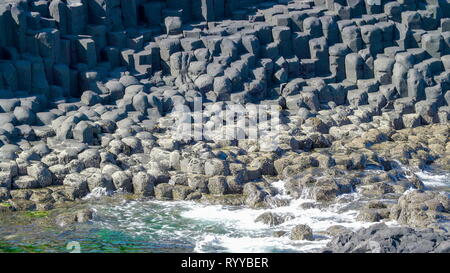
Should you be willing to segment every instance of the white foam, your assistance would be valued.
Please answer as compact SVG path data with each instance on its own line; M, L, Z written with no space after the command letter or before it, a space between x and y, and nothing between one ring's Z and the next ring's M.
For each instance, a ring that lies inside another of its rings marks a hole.
M449 173L441 174L437 174L429 171L423 170L415 172L414 172L422 181L426 187L432 188L439 187L446 187L450 186L450 175ZM409 167L404 165L400 162L396 160L395 162L399 165L402 170L407 171L412 171ZM407 178L410 178L410 176L406 175Z
M109 191L106 188L102 187L96 187L87 195L82 199L86 199L84 200L90 199L99 198L103 196L109 196L113 193Z
M450 175L448 174L441 175L439 174L434 174L430 172L426 171L419 171L421 172L416 172L416 174L423 182L425 186L432 187L441 187L450 186Z
M273 182L269 185L272 185L270 186L277 190L278 194L282 196L290 198L287 196L286 196L284 184L284 181L280 180L279 181Z
M335 225L341 225L353 230L371 225L371 223L359 222L355 220L359 212L348 207L354 202L358 202L361 196L357 193L353 193L339 196L337 202L333 205L322 208L302 208L301 204L308 203L318 204L313 200L308 198L309 194L305 192L302 198L294 199L284 193L284 181L272 182L272 186L278 190L278 194L273 198L284 199L290 202L287 206L262 209L239 208L219 205L209 205L184 201L171 202L159 201L129 201L117 206L106 206L99 210L103 215L103 220L99 224L109 229L124 231L133 236L146 236L148 241L167 242L175 241L192 244L196 252L311 252L324 247L331 238L322 233L329 227ZM298 224L308 224L312 229L315 237L315 241L294 241L289 239L289 231ZM287 213L296 217L274 227L255 221L258 216L265 212L272 212L282 215ZM275 231L283 231L287 234L279 238L272 236Z
M211 251L213 248L210 246L221 246L217 249L221 252L241 253L270 252L297 252L302 251L309 252L320 249L325 246L328 240L302 241L296 241L295 244L287 237L252 237L248 236L238 237L233 237L226 235L207 235L200 241L197 244L194 251L202 253Z
M274 231L282 230L288 232L296 225L301 224L307 224L313 229L313 233L323 232L332 225L341 225L351 229L357 229L371 224L355 221L359 211L353 210L342 210L349 204L339 202L329 207L323 209L315 208L301 209L301 204L306 203L315 203L315 201L307 198L299 198L301 199L292 200L288 206L257 210L248 208L234 209L223 206L216 206L194 207L180 215L186 218L195 219L196 221L219 222L223 225L231 229L237 229L241 235L232 234L219 235L209 234L196 243L195 251L202 252L206 252L216 248L223 248L227 251L232 252L261 252L284 251L312 251L320 248L326 245L330 238L326 236L320 236L313 241L304 241L300 242L291 240L286 236L278 238L271 236ZM254 221L258 216L265 212L271 212L279 214L290 214L296 217L279 225L272 227L262 223L255 223ZM271 185L278 189L280 194L274 197L278 198L293 199L285 195L283 186L285 182L276 182ZM339 197L348 199L352 201L357 201L360 196L357 192Z

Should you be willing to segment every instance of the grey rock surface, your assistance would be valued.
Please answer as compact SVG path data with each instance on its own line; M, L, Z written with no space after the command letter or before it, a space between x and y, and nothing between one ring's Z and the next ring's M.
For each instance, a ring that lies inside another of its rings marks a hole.
M450 249L448 241L449 237L448 233L438 232L428 229L415 229L404 227L389 227L384 224L377 224L368 228L364 228L354 232L346 233L336 236L327 246L323 251L325 252L344 253L352 252L353 253L449 253Z

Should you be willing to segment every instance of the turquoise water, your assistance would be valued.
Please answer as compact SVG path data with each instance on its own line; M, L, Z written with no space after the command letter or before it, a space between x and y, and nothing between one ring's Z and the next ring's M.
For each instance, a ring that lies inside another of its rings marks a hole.
M325 245L329 238L319 233L329 226L337 223L357 228L362 225L353 221L358 212L350 210L341 211L343 207L325 210L319 209L301 209L299 200L294 200L289 207L274 208L269 210L279 213L292 213L298 217L275 227L253 222L257 216L268 210L257 210L242 208L206 205L189 202L127 201L117 196L114 201L103 202L100 198L90 207L96 211L93 221L82 224L78 224L68 228L61 228L49 224L47 228L42 228L43 224L29 223L22 225L16 225L15 229L10 229L11 224L0 224L0 251L13 252L70 252L72 248L67 248L67 244L73 242L79 244L81 252L291 252L312 251ZM312 242L306 241L292 241L286 236L277 238L272 235L274 231L290 231L297 223L308 223L315 231L316 240ZM39 219L44 223L46 219Z
M1 240L0 241L0 250L8 252L70 252L74 250L67 245L71 242L79 243L81 252L191 252L195 246L189 240L175 239L169 236L173 230L184 229L186 225L193 224L184 221L178 216L179 210L175 207L169 210L165 209L160 205L151 205L147 202L133 203L141 210L138 216L122 210L127 205L108 202L97 204L91 207L99 211L92 222L74 225L68 228L63 228L51 225L46 228L42 228L44 219L35 220L42 223L27 223L23 225L17 225L16 230L10 230L8 225L0 227ZM143 226L136 229L136 222L125 220L131 217L139 217L139 224ZM161 234L160 229L167 230L167 234Z

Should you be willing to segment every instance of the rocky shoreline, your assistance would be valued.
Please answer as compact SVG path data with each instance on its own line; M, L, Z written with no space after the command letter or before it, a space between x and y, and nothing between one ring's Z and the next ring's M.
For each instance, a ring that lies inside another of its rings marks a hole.
M125 194L130 199L182 200L258 209L286 206L294 199L306 196L314 201L304 207L321 207L344 201L337 197L357 191L367 203L359 209L358 222L377 222L394 221L406 227L389 228L379 224L351 233L338 227L332 228L327 236L335 236L324 251L339 252L371 252L375 241L380 252L449 252L448 237L450 214L449 188L437 189L427 188L415 172L429 168L450 172L450 54L449 4L424 1L390 2L371 6L362 1L247 1L235 13L229 1L214 1L214 10L208 1L198 1L201 13L189 12L176 1L154 2L133 0L121 1L45 0L37 1L15 0L0 4L0 59L0 216L18 211L46 212L74 204L89 195ZM54 216L55 224L62 226L89 221L94 213L89 208L79 211ZM292 231L273 234L297 240L314 240L314 231L306 225L298 225ZM275 226L291 219L289 215L264 213L255 221ZM234 104L245 108L260 105L259 120L250 112L229 112ZM280 180L285 181L285 194L292 199L278 198L279 190L271 184ZM201 131L201 138L176 134L180 129L182 133ZM225 117L234 122L225 124ZM258 137L252 140L253 129Z
M412 170L419 170L421 162L426 160L426 166L437 167L448 170L446 154L433 152L432 148L439 143L435 137L448 137L450 133L450 125L433 125L395 131L391 129L383 137L381 131L377 129L378 137L373 137L374 132L348 139L344 142L333 141L329 147L295 153L291 151L263 153L244 154L244 150L237 147L227 147L227 160L232 167L235 161L246 159L250 162L258 162L259 167L252 163L235 174L210 176L197 174L174 175L171 170L166 170L167 181L157 181L157 177L145 172L139 172L121 184L126 189L130 200L144 198L160 200L191 200L197 202L230 206L246 206L256 209L286 206L293 200L276 198L279 191L270 184L279 180L285 180L285 193L294 199L305 195L317 202L303 204L303 208L331 206L340 195L357 192L367 199L367 204L359 208L358 222L379 222L395 220L402 225L415 228L429 228L426 232L409 229L394 230L391 232L401 232L402 236L423 236L420 240L436 241L448 238L450 207L448 193L426 188L421 180ZM69 206L79 198L84 197L80 189L69 185L65 179L62 184L38 189L12 189L4 192L1 209L3 213L7 211L22 210L40 211ZM355 236L346 229L332 226L326 236L335 236L324 251L343 252L355 252L368 250L364 240L373 241L368 231L360 230ZM110 177L105 174L112 164L107 164L88 168L75 175L82 186L84 180L88 189L84 191L84 196L91 189L99 188L98 180L110 184L113 190L117 182L117 176ZM62 227L88 221L92 218L93 211L88 209L68 213L60 212L51 216L55 224ZM405 241L406 246L386 248L381 251L390 252L440 252L449 250L444 243L428 248L412 247L409 242ZM285 215L263 213L254 220L271 226L275 226L292 219L289 214ZM308 235L296 235L295 227L291 232L274 233L274 236L288 236L294 240L304 240L312 237L313 232L309 229ZM369 147L355 148L354 143L364 143L369 139L381 139ZM258 177L249 182L238 180L256 172ZM406 152L410 155L404 165L399 161L405 159ZM67 193L81 194L72 199ZM150 181L146 186L142 186L143 181ZM141 187L147 191L138 192ZM236 153L231 153L230 149L235 149ZM391 228L385 228L386 232L390 232ZM409 170L403 166L411 166ZM359 240L359 245L353 245ZM123 174L127 177L126 169ZM377 236L374 240L381 240Z
M343 234L334 238L328 245L324 252L346 253L449 253L450 249L449 241L449 233L436 232L431 229L414 229L405 227L389 228L383 224L377 224L365 229L361 229L356 232Z

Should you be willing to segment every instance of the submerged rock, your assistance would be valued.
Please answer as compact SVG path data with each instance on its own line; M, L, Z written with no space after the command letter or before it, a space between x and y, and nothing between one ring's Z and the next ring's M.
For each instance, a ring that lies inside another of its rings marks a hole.
M93 219L94 213L95 212L91 209L81 209L81 210L74 212L64 213L59 215L55 217L55 222L58 226L62 227L66 227L72 225L76 223L84 223L89 221Z
M270 226L276 226L281 224L290 219L294 218L294 216L292 215L282 215L275 213L269 212L265 212L257 217L255 220L255 222L261 222Z

